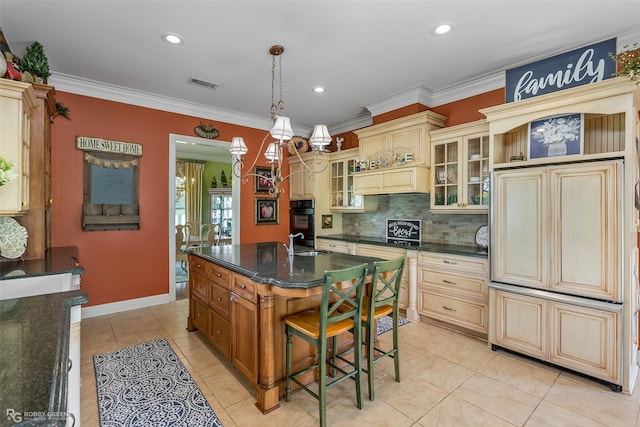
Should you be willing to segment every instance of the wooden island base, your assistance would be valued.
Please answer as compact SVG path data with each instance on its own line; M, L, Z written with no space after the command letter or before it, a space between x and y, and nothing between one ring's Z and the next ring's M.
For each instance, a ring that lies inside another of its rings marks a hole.
M280 398L284 393L286 339L284 329L284 319L287 315L305 310L319 305L322 289L321 285L308 288L286 288L268 284L257 283L242 275L190 253L189 258L189 316L186 330L193 331L199 330L217 350L233 364L256 388L256 407L265 414L278 408ZM317 356L315 347L294 337L293 354L293 369L297 371L314 364ZM352 345L352 334L345 334L339 341L340 351L345 350ZM316 381L311 371L308 375L308 383Z

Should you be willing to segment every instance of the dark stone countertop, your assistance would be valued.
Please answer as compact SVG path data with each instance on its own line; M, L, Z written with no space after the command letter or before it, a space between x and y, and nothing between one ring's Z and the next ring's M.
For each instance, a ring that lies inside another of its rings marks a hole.
M488 250L475 246L471 246L435 243L423 243L418 246L406 246L395 243L387 242L384 237L377 237L343 234L328 235L316 236L316 239L321 238L326 239L365 244L394 247L400 247L413 250L434 252L478 257L483 258L488 258Z
M14 299L0 300L0 394L0 427L17 425L24 426L65 426L66 420L68 375L70 310L72 306L83 304L88 301L85 291L76 290ZM16 424L17 418L11 419L8 413L21 415L22 423Z
M78 248L74 246L58 247L50 248L45 254L45 258L29 260L5 260L3 257L0 263L0 281L4 280L65 273L80 274L84 272L79 263L78 254Z
M344 254L335 252L329 252L316 256L295 256L291 260L282 242L268 242L266 243L216 246L190 249L189 252L193 254L230 270L251 278L254 282L269 284L284 288L312 288L322 284L324 271L343 269L367 262L369 270L373 270L373 262L380 258ZM310 251L309 247L295 246L295 252L301 252Z

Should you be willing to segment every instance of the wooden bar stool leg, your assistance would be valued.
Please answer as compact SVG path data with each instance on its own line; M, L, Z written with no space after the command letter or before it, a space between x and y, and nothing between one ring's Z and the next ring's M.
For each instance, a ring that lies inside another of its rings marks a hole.
M291 376L292 352L292 336L289 331L287 326L285 326L286 334L286 370L285 393L285 398L286 402L290 402L291 383L291 379L290 374Z

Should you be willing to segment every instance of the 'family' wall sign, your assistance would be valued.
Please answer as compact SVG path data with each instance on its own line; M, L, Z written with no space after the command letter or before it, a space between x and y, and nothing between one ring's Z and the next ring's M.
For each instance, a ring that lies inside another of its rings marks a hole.
M540 95L578 86L598 82L613 77L616 71L616 63L609 57L609 53L616 55L616 38L614 38L535 62L506 71L506 103L518 101Z

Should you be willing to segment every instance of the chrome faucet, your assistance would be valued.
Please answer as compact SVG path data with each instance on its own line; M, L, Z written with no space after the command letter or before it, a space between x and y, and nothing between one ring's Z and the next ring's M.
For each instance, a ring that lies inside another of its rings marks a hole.
M304 240L304 233L300 232L296 234L291 234L287 237L289 237L289 244L288 248L287 246L288 245L284 244L282 245L287 249L289 258L294 256L294 241L293 243L294 238L299 237L303 238Z

